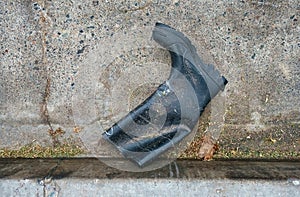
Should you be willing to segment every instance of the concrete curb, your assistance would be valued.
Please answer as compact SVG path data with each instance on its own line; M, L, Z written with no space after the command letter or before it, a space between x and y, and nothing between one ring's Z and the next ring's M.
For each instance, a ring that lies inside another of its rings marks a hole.
M300 191L299 186L287 181L243 180L187 180L154 180L150 179L134 180L122 180L116 179L112 180L104 179L66 179L56 180L46 185L41 185L35 180L16 180L2 180L0 188L3 196L300 196Z
M156 196L259 196L299 196L300 192L300 161L217 161L205 162L190 160L179 160L163 168L153 171L138 173L120 171L109 167L100 162L98 159L84 158L80 159L0 159L0 189L3 196L103 196L143 196L147 195Z

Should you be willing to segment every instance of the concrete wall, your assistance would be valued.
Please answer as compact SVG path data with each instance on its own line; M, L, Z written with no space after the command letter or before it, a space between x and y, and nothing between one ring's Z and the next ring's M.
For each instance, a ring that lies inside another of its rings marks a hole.
M83 81L85 67L89 68L99 66L104 69L109 68L104 59L112 58L114 65L137 64L137 60L142 65L147 63L145 58L159 56L167 65L168 57L167 52L151 50L138 51L144 45L157 46L149 38L137 39L136 43L140 48L118 50L126 45L129 40L124 40L124 45L120 44L120 39L127 36L132 39L132 31L146 36L150 35L146 30L158 21L168 24L185 33L193 42L203 56L209 61L213 61L229 82L225 91L226 95L225 134L220 139L224 144L233 142L229 140L247 136L251 133L260 135L270 131L277 135L282 127L274 131L269 129L279 124L299 126L299 109L300 83L299 56L300 52L299 33L299 1L242 1L222 2L209 0L205 1L128 1L41 1L31 1L0 1L0 8L0 120L0 147L15 148L33 141L43 144L52 144L52 137L48 134L49 124L55 129L61 127L66 133L63 137L78 136L76 129L77 124L74 120L74 110L85 110L85 106L74 106L71 100ZM295 147L299 138L299 132L286 129L286 136L290 135L291 147ZM153 82L164 79L157 74ZM109 57L105 57L105 51L112 51ZM104 73L95 73L95 79L101 81L97 76ZM169 70L162 71L164 77ZM146 69L139 72L151 72ZM80 122L81 116L75 118ZM87 89L83 91L95 91ZM82 116L82 122L86 121Z

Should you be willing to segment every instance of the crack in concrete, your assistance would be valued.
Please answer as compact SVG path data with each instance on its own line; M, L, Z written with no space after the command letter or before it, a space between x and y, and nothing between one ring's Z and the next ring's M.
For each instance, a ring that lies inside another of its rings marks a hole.
M51 20L47 15L46 11L42 11L46 9L45 2L46 1L42 0L41 1L35 2L34 5L38 8L40 15L38 23L40 29L42 50L42 63L46 77L46 84L43 96L42 104L41 109L41 117L44 123L46 123L49 127L49 128L48 132L52 139L53 146L56 146L60 144L59 140L58 139L58 134L62 134L65 132L60 128L54 130L52 125L48 108L48 103L51 93L51 78L49 74L49 64L46 53L47 53L46 37L47 33L47 23L51 24Z
M58 160L55 166L50 169L46 176L41 179L39 179L37 180L39 185L43 186L43 195L44 197L51 196L59 196L59 193L61 189L54 179L53 180L53 176L58 167L60 166L61 160Z
M50 131L53 131L53 129L52 125L50 121L50 118L48 110L48 106L47 106L50 95L50 87L51 85L50 78L48 78L47 77L46 82L47 80L45 90L43 97L43 100L41 108L42 115L42 119L43 119L45 123L47 123L50 129Z

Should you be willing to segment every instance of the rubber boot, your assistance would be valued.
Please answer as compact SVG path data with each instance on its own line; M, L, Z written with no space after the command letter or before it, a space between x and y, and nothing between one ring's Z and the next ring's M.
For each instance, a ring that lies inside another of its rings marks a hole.
M198 55L195 47L191 44L190 40L181 33L170 27L161 23L156 23L152 36L155 41L170 52L172 65L169 79L159 86L155 92L142 103L135 108L103 134L103 138L113 144L125 157L142 167L149 163L167 150L173 147L191 132L197 123L202 112L210 101L219 91L223 90L228 81L211 65L204 64Z

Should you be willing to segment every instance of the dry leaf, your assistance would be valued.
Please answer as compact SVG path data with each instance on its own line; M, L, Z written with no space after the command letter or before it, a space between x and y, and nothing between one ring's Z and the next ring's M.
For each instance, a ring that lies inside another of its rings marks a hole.
M198 152L200 158L203 158L204 161L207 161L212 160L213 156L213 155L219 148L219 147L215 140L209 135L205 135L202 139L202 143L200 148L199 153Z
M76 125L73 129L74 134L75 133L79 133L81 130L81 128L77 126Z

